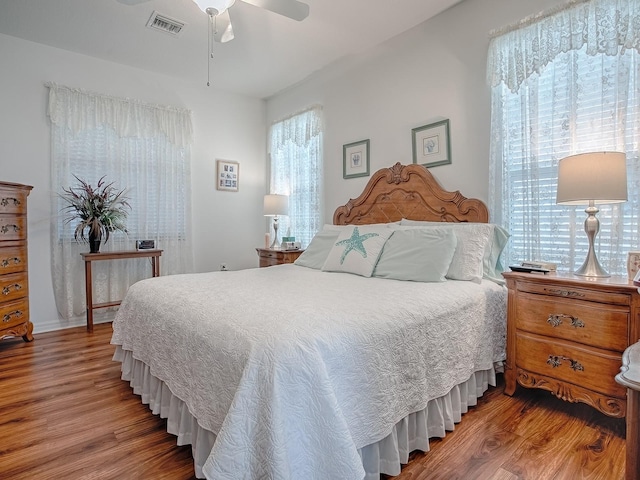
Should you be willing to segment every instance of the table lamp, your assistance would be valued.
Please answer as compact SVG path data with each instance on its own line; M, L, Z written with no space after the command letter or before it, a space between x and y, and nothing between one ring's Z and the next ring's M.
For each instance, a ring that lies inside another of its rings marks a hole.
M278 240L278 220L280 215L288 215L288 195L272 194L268 194L264 196L264 205L263 212L264 216L268 216L273 217L274 239L270 247L273 249L280 249L280 243Z
M560 160L558 166L557 204L572 205L589 204L585 211L588 216L585 222L585 229L589 242L589 247L587 257L584 263L574 274L589 277L606 277L610 276L600 264L595 254L594 243L595 238L599 231L599 220L595 217L599 210L595 204L609 204L626 202L627 195L626 154L619 152L595 152L569 156Z

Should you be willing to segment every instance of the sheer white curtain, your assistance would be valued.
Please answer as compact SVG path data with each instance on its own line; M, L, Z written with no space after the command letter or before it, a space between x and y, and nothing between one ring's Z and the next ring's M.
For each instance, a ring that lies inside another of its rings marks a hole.
M285 235L289 232L306 247L314 235L322 226L323 159L322 148L323 125L322 118L322 107L315 106L307 110L274 123L270 130L270 142L271 170L270 193L289 195L289 215L282 218L279 224L279 235Z
M63 187L76 186L74 175L95 186L103 175L119 189L125 189L132 207L126 223L129 234L114 232L106 244L101 244L100 251L133 250L137 239L153 239L163 252L161 259L161 275L193 271L190 224L190 146L192 135L191 117L188 110L148 104L129 99L116 98L48 83L49 91L48 113L51 120L52 164L51 174L52 208L51 234L52 248L52 271L55 299L58 310L63 319L85 314L84 265L80 253L89 251L88 245L73 240L75 222L65 223L64 204L59 197ZM122 299L129 285L151 275L149 259L93 262L94 304Z
M492 88L492 103L489 204L493 222L503 225L512 235L505 252L506 264L527 260L544 260L558 263L560 268L571 271L579 266L586 257L588 242L583 226L586 215L583 208L555 205L558 160L571 154L610 150L627 152L629 202L622 204L600 206L601 231L596 240L597 255L605 269L614 274L625 274L627 251L640 249L640 163L638 155L640 139L640 3L636 0L593 0L570 3L564 7L532 17L495 34L490 43L487 75Z

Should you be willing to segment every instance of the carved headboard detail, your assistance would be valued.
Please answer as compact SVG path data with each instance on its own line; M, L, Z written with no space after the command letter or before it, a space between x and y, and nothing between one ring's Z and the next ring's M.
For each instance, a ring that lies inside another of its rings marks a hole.
M481 200L467 198L458 191L452 192L445 191L427 169L421 165L415 164L403 165L397 162L393 167L380 169L372 176L361 195L355 199L350 199L347 204L336 209L333 216L333 223L337 225L383 223L394 222L404 218L414 220L424 220L442 222L488 222L488 209Z

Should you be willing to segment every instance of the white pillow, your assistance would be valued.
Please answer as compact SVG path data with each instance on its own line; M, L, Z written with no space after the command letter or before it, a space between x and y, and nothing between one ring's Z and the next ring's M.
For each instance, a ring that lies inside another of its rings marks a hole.
M377 226L361 225L340 229L340 233L329 254L322 268L323 271L333 271L351 273L367 277L371 276L384 245L393 232L391 228L384 226Z
M462 274L458 268L460 265L456 262L458 254L470 254L467 250L474 248L468 245L466 249L459 242L474 242L483 241L482 274L481 278L485 278L500 284L505 284L500 274L503 270L500 260L500 256L508 240L509 236L508 232L503 228L496 224L466 222L456 223L421 221L402 219L400 224L404 226L438 227L452 228L458 239L458 244L452 265L456 268L446 277L451 278L451 273L455 276L468 276L469 272ZM471 258L475 258L477 252L473 252ZM478 281L473 274L473 281ZM474 238L477 234L478 238Z
M451 229L423 228L395 230L392 236L387 240L373 273L373 276L401 280L424 282L444 282L455 251L457 240L455 235Z

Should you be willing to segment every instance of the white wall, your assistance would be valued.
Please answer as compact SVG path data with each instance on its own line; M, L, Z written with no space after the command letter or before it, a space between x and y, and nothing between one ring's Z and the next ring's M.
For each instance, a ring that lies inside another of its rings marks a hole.
M370 138L371 173L399 162L405 164L412 163L411 129L445 118L450 119L452 164L431 168L432 172L446 190L459 190L465 195L488 200L490 108L490 90L486 82L486 61L490 30L511 24L562 2L558 0L466 0L407 32L367 52L327 68L293 88L269 99L267 103L267 118L269 123L281 117L315 103L323 104L325 123L324 155L325 167L325 221L330 223L335 208L361 193L369 178L365 177L343 180L342 175L342 145Z
M134 98L146 102L187 108L191 110L195 136L192 152L192 213L195 267L198 272L216 270L223 261L233 270L259 266L255 247L263 244L266 225L262 212L262 198L266 189L265 151L266 139L265 104L262 100L224 93L206 85L206 74L188 83L183 81L14 38L0 34L0 180L34 185L28 204L30 312L35 332L84 324L84 317L69 321L59 319L53 297L50 262L49 224L51 191L50 186L50 127L46 111L48 90L43 84L48 81L116 96ZM217 191L215 187L215 162L217 158L240 162L240 187L237 193Z

